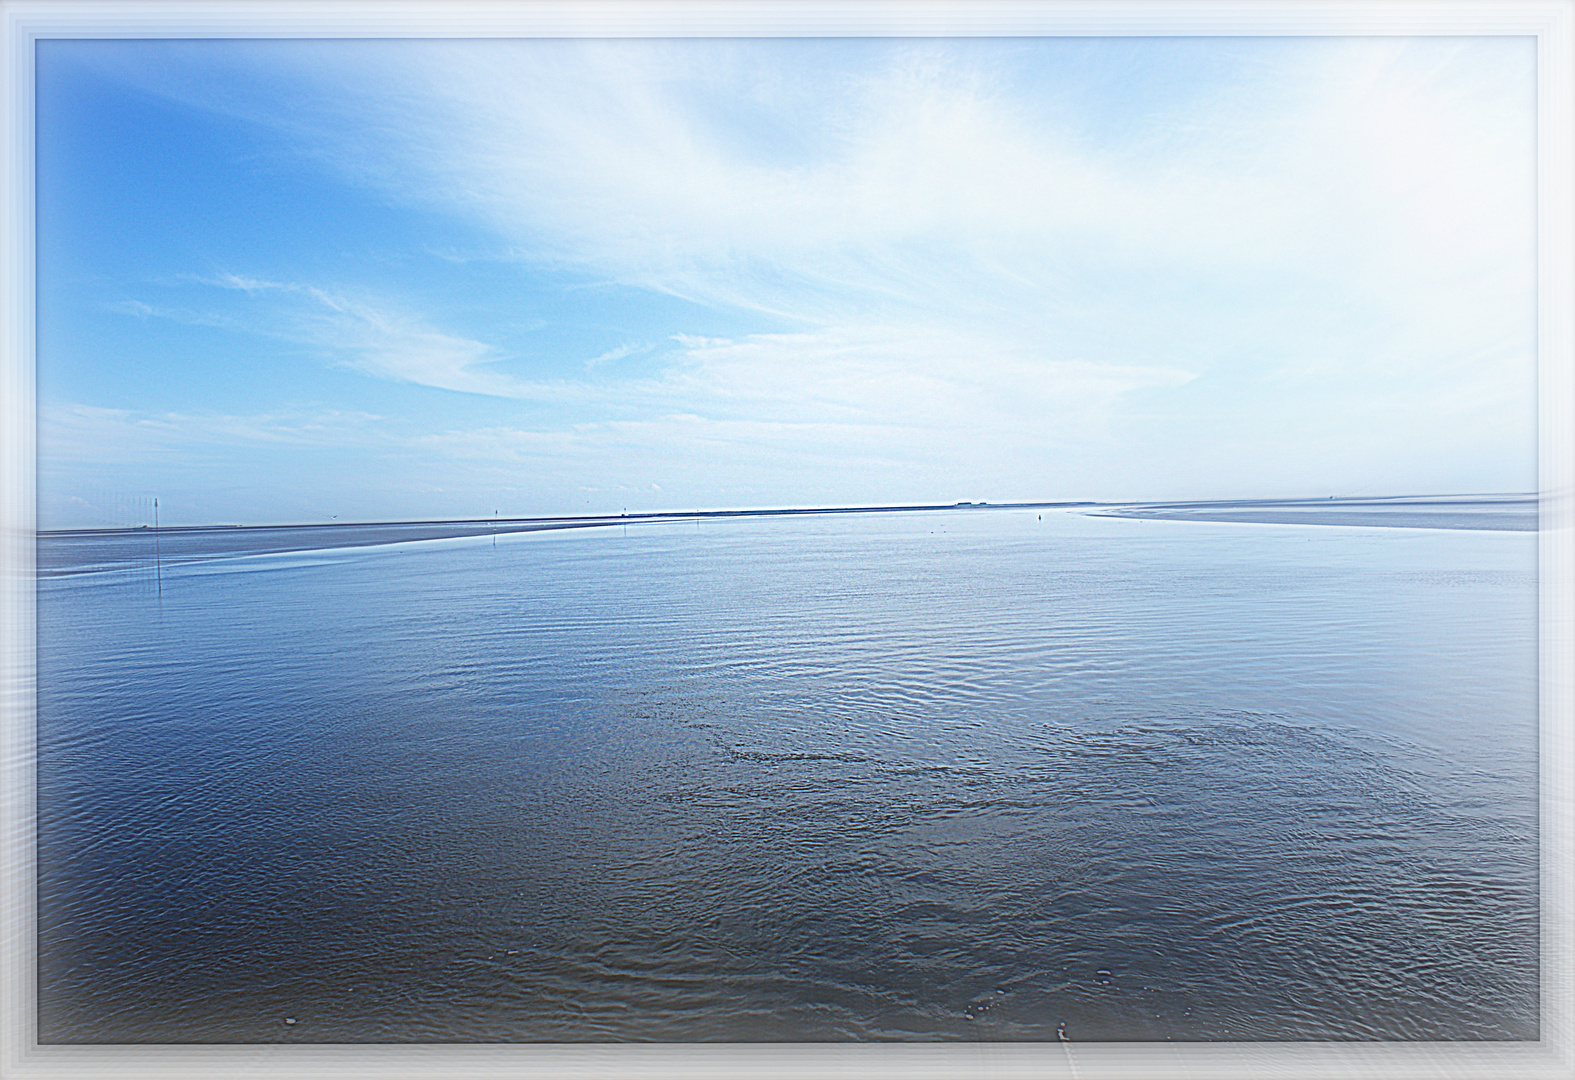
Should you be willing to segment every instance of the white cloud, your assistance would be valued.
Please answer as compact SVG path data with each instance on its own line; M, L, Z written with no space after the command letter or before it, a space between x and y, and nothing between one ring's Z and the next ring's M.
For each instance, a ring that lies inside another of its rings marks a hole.
M367 413L322 409L243 415L215 413L150 413L72 403L46 404L40 409L39 430L40 457L57 464L121 464L138 461L164 460L239 446L339 446L380 442L388 437L379 429L380 417Z
M941 497L957 490L1023 498L1042 497L1046 461L1083 460L1089 446L1109 444L1111 411L1126 394L1182 385L1196 376L1178 367L1104 365L1015 353L1010 343L955 338L932 328L837 327L803 334L750 335L735 341L690 339L681 360L664 379L623 386L617 400L639 418L591 420L551 430L497 426L428 434L416 440L422 455L480 470L497 481L519 472L594 488L615 477L661 494L664 506L715 505L720 490L776 492L763 501L869 501Z
M153 307L137 300L125 300L111 303L107 305L107 309L115 313L129 315L140 318L144 318L157 313Z
M585 365L587 369L593 369L641 352L648 351L648 346L629 344L625 344L606 351L587 361Z
M177 92L288 130L340 173L414 203L433 204L489 225L512 253L671 293L829 324L879 311L1024 321L1023 308L1059 307L1064 319L1101 295L1141 320L1142 295L1179 274L1251 293L1255 275L1275 289L1330 283L1413 329L1493 320L1497 300L1524 296L1531 236L1532 54L1511 58L1512 41L1352 39L1302 42L1228 79L1201 72L1185 106L1117 138L1064 83L1015 85L990 67L991 56L941 41L873 42L853 63L824 61L794 42L526 41L301 45L258 69L281 96L245 98L214 78L195 79ZM331 81L333 94L304 90Z
M1131 314L1141 315L1136 269L1239 284L1239 275L1267 274L1277 282L1340 282L1423 323L1440 314L1457 322L1465 286L1417 312L1422 286L1469 273L1510 297L1522 294L1530 242L1534 73L1530 46L1483 39L1309 39L1225 78L1210 69L1193 73L1185 106L1152 118L1126 116L1118 137L1071 84L1015 85L990 66L1000 58L942 41L872 42L857 56L829 62L795 42L580 41L315 43L253 53L252 79L218 78L199 65L154 76L168 92L287 130L345 177L488 224L509 256L567 265L688 297L783 313L823 324L868 315L872 305L966 319L1091 295L1095 273ZM1474 317L1493 311L1485 300L1464 305Z
M303 291L303 287L295 284L276 282L253 278L233 273L223 273L211 279L193 278L193 280L231 289L237 289L252 293L268 291L279 291L298 292Z
M474 461L554 461L570 472L682 460L722 475L784 475L796 468L929 468L1020 475L1077 457L1091 476L1140 475L1155 445L1132 433L1142 422L1175 434L1163 453L1242 494L1296 443L1305 461L1335 460L1357 421L1388 414L1398 426L1384 444L1426 458L1464 426L1513 434L1534 420L1534 399L1517 390L1534 370L1534 53L1512 41L1356 39L1282 43L1227 78L1198 67L1184 103L1137 110L1138 88L1085 95L1050 71L1016 84L967 48L942 42L872 42L856 59L806 71L807 46L781 42L405 42L299 45L257 67L282 94L225 90L238 80L193 79L177 93L285 130L343 179L484 226L501 257L776 318L792 332L750 333L747 313L727 337L681 332L632 378L609 378L634 345L561 357L562 381L527 381L509 373L515 360L473 327L461 334L413 305L363 293L228 274L210 281L251 298L257 326L370 376L473 394L576 405L575 424L430 432L423 447ZM1508 488L1535 462L1517 438L1495 443Z
M1182 385L1197 376L1178 367L1098 364L1028 350L1015 341L962 336L944 327L833 327L808 333L752 335L740 341L692 341L685 353L688 363L670 378L674 400L702 403L719 412L740 417L872 423L905 429L987 423L998 429L1030 427L1051 419L1065 430L1083 431L1121 396L1139 389Z
M545 400L573 400L583 393L570 384L528 383L487 367L510 359L489 343L439 331L422 318L394 304L350 298L344 294L301 283L271 282L226 272L206 283L244 292L262 304L243 325L256 332L285 339L310 348L331 363L379 378L459 392L506 398Z

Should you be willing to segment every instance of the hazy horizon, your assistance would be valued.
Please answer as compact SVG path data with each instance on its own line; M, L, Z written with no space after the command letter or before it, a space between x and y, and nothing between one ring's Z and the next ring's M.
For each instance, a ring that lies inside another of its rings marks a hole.
M994 509L1161 507L1221 508L1282 507L1343 507L1380 504L1399 506L1414 502L1486 503L1539 500L1537 492L1415 492L1346 496L1307 496L1273 499L1145 500L1103 500L1081 499L1001 501L964 500L942 503L896 503L729 506L704 506L652 511L619 511L590 514L489 515L449 518L354 519L243 521L173 522L154 516L153 497L129 499L107 509L121 517L118 525L39 527L39 532L118 532L157 528L185 530L251 528L315 528L337 526L424 525L452 524L477 525L562 521L777 515Z
M39 527L119 527L156 495L162 524L428 520L844 505L1350 497L1399 492L1523 492L1536 489L1535 39L1479 38L864 39L409 41L41 40L37 62Z

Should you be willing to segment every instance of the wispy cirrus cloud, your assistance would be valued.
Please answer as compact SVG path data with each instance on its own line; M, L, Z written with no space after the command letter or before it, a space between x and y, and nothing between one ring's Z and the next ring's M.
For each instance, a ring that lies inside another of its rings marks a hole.
M933 498L937 481L949 492L986 491L998 498L1033 498L1047 489L1044 460L1081 461L1119 435L1111 424L1116 403L1129 394L1181 386L1197 376L1179 367L1105 365L1013 353L1011 343L950 337L932 328L832 328L808 333L749 335L736 340L689 338L665 376L618 388L624 416L535 428L499 425L430 433L417 440L424 453L496 476L500 484L517 469L590 488L620 477L640 488L655 482L669 497L707 506L719 497L708 485L724 474L728 490L757 504L793 498L813 503Z
M310 348L330 363L378 378L491 397L572 403L583 408L669 414L677 410L725 422L750 416L769 424L857 422L893 431L949 425L968 427L987 414L996 432L1034 425L1053 415L1063 436L1088 435L1118 399L1135 390L1182 385L1197 376L1179 365L1101 364L1080 358L1058 359L1053 349L1028 348L1012 338L960 333L944 322L912 325L835 325L799 333L745 335L737 339L676 334L660 372L602 383L521 381L490 368L506 358L489 343L436 330L420 316L309 285L227 273L199 280L206 285L245 294L256 308L209 317ZM627 343L585 362L592 370L647 350L647 346ZM202 314L168 310L133 301L135 313L191 320Z
M1522 292L1532 203L1513 194L1526 182L1534 91L1528 65L1501 62L1513 42L1353 40L1215 47L1207 79L1170 56L1188 43L1152 43L1149 50L1180 69L1162 89L1173 101L1145 100L1141 79L1126 90L1127 110L1092 100L1084 81L1102 75L1070 42L1039 44L1039 51L968 42L870 42L857 52L837 43L628 41L394 42L349 49L327 42L230 54L224 64L253 78L216 79L197 61L159 75L164 91L283 130L340 175L408 202L459 214L492 229L507 257L578 267L632 285L829 324L871 310L1016 318L1049 305L1061 319L1093 298L1108 301L1146 272L1149 304L1174 293L1176 273L1222 284L1265 273L1276 287L1345 282L1409 325L1465 324L1460 305L1486 273L1506 296ZM1473 319L1492 309L1468 302Z
M514 399L559 400L575 398L579 393L572 385L522 381L495 369L510 358L492 344L439 330L421 316L396 303L351 297L345 293L297 282L274 281L228 272L210 278L192 277L194 283L245 294L253 306L228 313L150 305L133 299L111 305L111 310L139 317L160 317L188 323L206 323L282 339L311 350L325 362L379 378L457 392Z
M483 471L530 464L586 487L625 475L631 490L702 491L676 474L710 477L716 490L815 476L869 493L903 475L1009 484L1029 498L1053 471L1086 495L1289 493L1331 469L1368 481L1375 458L1429 489L1427 462L1450 460L1470 431L1472 461L1448 475L1519 490L1534 462L1535 285L1534 52L1524 40L1388 39L1209 41L389 41L147 46L160 57L122 77L277 137L292 169L306 163L343 193L457 227L421 235L421 272L372 283L328 278L258 258L202 280L231 299L212 320L293 343L328 364L372 378L492 399L424 426L412 446ZM116 308L134 318L202 319L201 302L175 307L141 296Z
M585 366L589 369L594 369L649 350L649 346L638 344L624 344L604 352L586 361Z
M798 421L871 423L910 430L917 428L976 427L977 418L989 416L991 429L1004 431L1039 425L1052 416L1063 433L1088 435L1118 398L1133 391L1184 385L1198 375L1179 366L1117 365L1058 358L1052 349L1032 350L1009 338L959 334L944 325L835 327L805 333L752 335L736 340L689 338L683 342L685 363L666 380L673 400L705 403L714 414Z
M1454 279L1490 270L1519 294L1532 206L1514 195L1531 145L1530 70L1472 62L1489 44L1362 41L1311 43L1275 56L1272 67L1233 57L1234 78L1178 81L1184 105L1151 108L1104 133L1071 80L1026 81L996 54L945 41L875 44L852 66L802 43L601 42L429 43L361 52L347 67L391 88L380 94L339 96L333 109L271 116L343 173L414 203L436 204L484 223L525 257L586 267L618 280L699 299L831 322L874 307L966 317L1095 293L1079 271L1187 273L1212 281L1265 273L1291 281L1347 280L1353 268L1384 305L1424 321L1452 314L1464 292ZM1417 309L1428 292L1448 284L1451 294ZM824 83L803 78L824 67Z
M380 427L383 418L372 414L320 408L249 414L152 412L69 403L49 403L39 410L39 443L51 461L90 464L121 463L244 445L271 446L331 447L377 443L389 437Z
M266 281L229 273L212 280L212 284L258 296L271 295L275 298L259 327L314 349L334 363L380 378L460 392L506 397L528 397L539 391L488 368L503 358L488 344L437 330L423 320L391 306L374 304L304 284Z

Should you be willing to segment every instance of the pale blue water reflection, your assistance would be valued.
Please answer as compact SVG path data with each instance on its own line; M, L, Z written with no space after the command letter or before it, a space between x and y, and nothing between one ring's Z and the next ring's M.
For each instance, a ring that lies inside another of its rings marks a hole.
M141 565L40 580L41 1031L44 1041L186 1041L1056 1039L1515 1039L1537 1034L1535 534L1130 520L1058 511L976 511L673 523L226 557L220 531L203 559L154 571Z

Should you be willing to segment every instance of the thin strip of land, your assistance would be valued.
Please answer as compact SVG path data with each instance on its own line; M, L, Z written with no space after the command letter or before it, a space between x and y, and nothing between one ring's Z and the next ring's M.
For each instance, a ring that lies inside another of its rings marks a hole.
M130 559L140 566L158 538L158 559L165 566L233 557L385 545L418 541L493 536L549 530L600 528L641 523L840 514L861 514L1014 508L1081 508L1101 505L1091 501L996 504L974 503L682 511L605 515L262 525L223 525L114 529L40 530L37 560L38 573L44 577L118 569Z
M1127 504L1090 511L1094 516L1204 522L1512 531L1536 531L1538 527L1538 497L1532 493L1460 496L1426 496L1284 500L1239 500L1196 502Z
M37 570L42 578L136 567L153 558L164 566L226 558L554 530L598 528L645 523L804 516L1016 509L1029 510L1063 509L1099 517L1199 522L1517 531L1536 531L1539 502L1534 494L1427 496L1278 500L1220 500L1196 502L1105 503L1090 501L924 504L675 511L626 514L298 524L178 526L161 528L43 530L38 533Z

